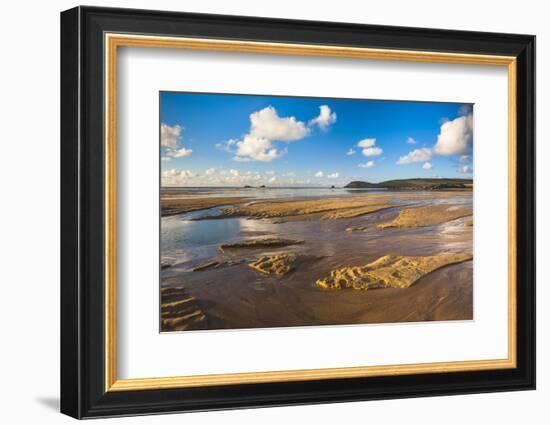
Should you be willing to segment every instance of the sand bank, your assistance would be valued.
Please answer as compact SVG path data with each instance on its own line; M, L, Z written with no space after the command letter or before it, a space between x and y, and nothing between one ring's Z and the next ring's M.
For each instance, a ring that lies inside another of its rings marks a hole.
M414 284L418 279L435 270L447 265L467 261L473 258L470 254L461 253L459 254L452 254L418 257L386 255L364 266L345 267L331 271L330 276L316 281L317 286L326 289L338 289L351 288L355 289L398 288L407 288Z
M389 203L381 204L380 200L372 197L362 197L358 196L339 199L325 199L303 200L281 201L261 201L247 205L230 208L225 208L221 211L223 217L239 216L257 218L277 218L293 216L301 216L313 214L333 212L333 214L322 218L339 218L337 212L341 212L342 217L351 217L375 211L392 206Z
M174 287L170 288L161 288L161 331L177 331L201 329L207 329L208 325L206 317L198 305L196 298L188 295L183 287Z
M395 206L389 203L384 204L373 205L369 205L362 207L358 207L346 209L340 209L325 214L321 216L321 219L335 219L352 218L371 213L383 210Z
M258 260L254 262L249 264L251 268L265 274L273 274L281 276L286 274L292 270L293 263L296 261L297 256L293 254L279 254L281 255L269 256L261 256Z
M305 241L300 240L296 240L277 238L265 238L261 239L257 239L249 240L227 244L223 244L219 246L219 249L222 253L226 251L231 249L262 248L275 248L288 246L301 244Z
M250 198L242 197L190 197L184 198L172 196L161 197L161 215L162 217L173 215L215 207L225 205L234 205L250 201Z
M461 205L430 205L426 206L413 208L407 208L400 211L398 217L390 222L379 224L378 228L410 228L430 226L439 224L467 216L472 215L472 207Z

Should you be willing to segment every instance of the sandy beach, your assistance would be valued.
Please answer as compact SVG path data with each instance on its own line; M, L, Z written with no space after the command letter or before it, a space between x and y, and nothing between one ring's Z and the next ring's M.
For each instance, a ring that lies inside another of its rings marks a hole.
M173 190L162 193L161 200L161 331L382 323L439 320L469 320L473 318L472 239L472 190L390 192L386 191L290 191L264 190L205 191L200 193Z

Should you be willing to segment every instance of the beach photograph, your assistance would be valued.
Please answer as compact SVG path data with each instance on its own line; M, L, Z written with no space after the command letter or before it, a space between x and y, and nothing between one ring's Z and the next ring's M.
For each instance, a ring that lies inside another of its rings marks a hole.
M160 236L160 294L159 319L161 332L442 321L473 320L473 129L474 109L472 104L438 102L177 92L159 92Z

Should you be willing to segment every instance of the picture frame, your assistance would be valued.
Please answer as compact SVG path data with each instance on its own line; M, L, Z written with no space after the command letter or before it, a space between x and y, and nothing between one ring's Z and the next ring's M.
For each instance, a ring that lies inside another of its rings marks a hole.
M124 9L77 7L61 13L61 389L61 412L76 418L84 418L321 403L535 389L535 36L412 28ZM356 367L325 368L125 379L118 377L117 341L120 336L117 326L117 197L122 188L117 185L117 120L121 111L117 109L117 51L130 46L157 49L175 49L313 57L350 58L365 60L395 61L405 67L411 63L437 63L506 67L508 86L508 181L499 183L508 185L508 333L508 355L506 359L454 361Z

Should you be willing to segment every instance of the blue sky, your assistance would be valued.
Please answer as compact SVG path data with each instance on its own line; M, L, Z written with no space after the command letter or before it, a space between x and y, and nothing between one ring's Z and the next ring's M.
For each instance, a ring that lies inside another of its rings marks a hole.
M321 98L310 98L161 92L160 97L161 170L163 185L184 186L234 186L266 184L272 186L342 186L353 180L376 182L392 179L420 177L472 177L473 114L471 105L452 103L409 102Z

